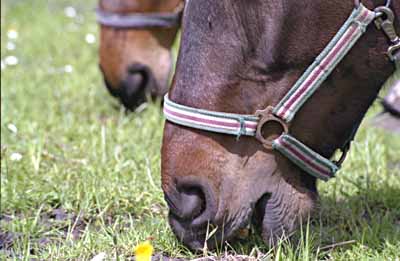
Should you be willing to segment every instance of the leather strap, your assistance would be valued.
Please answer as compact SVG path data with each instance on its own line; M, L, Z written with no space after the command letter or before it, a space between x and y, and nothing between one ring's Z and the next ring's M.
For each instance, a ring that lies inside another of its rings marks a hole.
M171 28L179 26L181 18L182 13L181 11L173 13L142 13L123 15L104 11L97 8L96 13L98 23L102 25L122 29L133 29L131 28L139 29L156 27L165 28Z

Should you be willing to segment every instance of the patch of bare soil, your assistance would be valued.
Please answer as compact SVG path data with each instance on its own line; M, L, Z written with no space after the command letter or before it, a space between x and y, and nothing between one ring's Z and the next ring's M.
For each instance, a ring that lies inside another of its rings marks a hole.
M63 238L70 236L73 240L79 239L84 230L88 224L88 221L82 215L78 215L67 213L63 208L57 208L48 213L42 213L38 221L38 226L44 227L50 230L55 228L59 231L61 231L64 233ZM3 215L0 217L0 221L3 225L0 229L0 250L5 251L10 250L15 242L25 235L21 233L15 233L8 231L4 231L4 224L15 221L17 219L22 219L24 216L13 216ZM38 239L34 239L39 245L43 246L52 242L61 240L60 235L54 235L52 236L50 232L48 236L40 237Z

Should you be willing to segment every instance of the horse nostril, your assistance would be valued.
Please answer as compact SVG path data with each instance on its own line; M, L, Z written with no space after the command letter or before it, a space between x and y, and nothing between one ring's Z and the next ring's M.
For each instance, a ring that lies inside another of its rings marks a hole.
M152 78L151 72L149 68L144 65L139 64L135 64L128 67L127 73L122 81L121 81L118 94L121 101L127 109L133 110L140 105L145 102L150 89L151 89L150 82Z
M180 212L178 216L183 219L193 219L200 215L204 210L205 208L205 202L204 195L201 191L201 190L195 188L191 188L189 189L185 189L180 193L181 201L180 200L181 204L182 205L178 206Z
M206 226L209 222L213 220L216 214L217 206L213 190L208 183L208 181L190 177L186 177L181 179L175 187L171 187L168 192L164 190L165 198L169 207L169 219L172 226L173 227L178 230L184 230L197 228Z
M143 75L139 73L134 73L136 74L129 74L128 79L128 80L131 85L131 89L130 87L127 91L129 96L137 92L141 89L144 84L144 79Z
M129 69L126 81L127 82L126 95L131 96L137 94L142 91L147 87L149 78L147 70L140 68L139 68L134 67Z

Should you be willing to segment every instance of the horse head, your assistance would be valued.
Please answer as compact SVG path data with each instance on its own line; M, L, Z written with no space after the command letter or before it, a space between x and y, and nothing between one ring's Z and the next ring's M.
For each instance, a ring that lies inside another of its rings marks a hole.
M162 185L170 210L169 219L172 229L179 239L193 249L202 248L207 238L207 232L215 228L214 238L208 240L208 246L213 247L216 243L234 238L236 232L250 223L253 217L261 226L265 242L272 244L284 234L289 235L297 228L301 220L306 220L315 209L318 198L315 178L278 151L267 148L255 138L243 135L231 136L196 128L196 121L189 115L199 109L227 114L253 115L258 111L270 106L276 107L337 33L354 9L353 1L273 0L220 0L186 1L182 25L181 47L169 100L193 110L187 114L186 122L195 121L191 126L183 126L177 122L166 121L162 149ZM289 133L321 156L329 159L337 149L345 147L352 138L364 115L376 97L383 83L393 72L393 65L385 55L388 45L388 38L371 23L364 34L318 89L304 104L290 123ZM274 134L282 130L279 122L271 122L263 132ZM371 10L383 2L369 0L362 3ZM203 119L211 130L214 124L203 111ZM399 14L400 8L398 1L392 3L392 9Z
M100 0L97 14L101 27L100 36L100 68L103 74L106 86L112 95L118 97L126 108L133 109L145 102L147 97L162 97L167 91L172 65L171 49L180 23L180 0L137 0L133 1L125 0Z

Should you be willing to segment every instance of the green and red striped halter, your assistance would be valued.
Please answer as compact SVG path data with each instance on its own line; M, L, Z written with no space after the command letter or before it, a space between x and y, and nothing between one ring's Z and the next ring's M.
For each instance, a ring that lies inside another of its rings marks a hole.
M306 172L315 177L326 181L335 175L345 157L349 143L343 148L343 154L339 162L333 161L324 157L289 134L289 125L299 110L321 85L364 33L371 22L375 20L381 23L388 22L379 17L383 15L389 16L391 10L388 6L379 7L373 12L358 2L355 8L340 30L322 52L309 67L282 100L274 107L270 106L264 110L258 111L253 115L246 115L211 111L190 107L175 103L169 99L167 94L164 99L164 114L167 120L176 124L197 129L239 136L243 135L254 136L262 143L265 148L277 150ZM283 133L277 138L269 137L263 137L262 131L263 127L272 122L280 124ZM394 43L391 47L396 46L398 50L399 41ZM382 28L387 35L387 30Z

